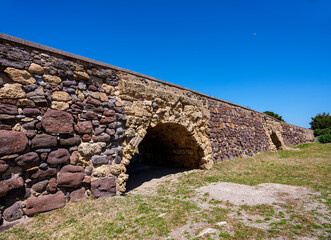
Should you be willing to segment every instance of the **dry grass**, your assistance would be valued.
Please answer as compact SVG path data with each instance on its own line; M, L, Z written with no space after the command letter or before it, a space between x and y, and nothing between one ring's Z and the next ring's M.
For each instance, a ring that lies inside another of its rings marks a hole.
M293 238L299 238L303 236L326 239L330 226L330 219L326 219L315 211L300 211L296 202L290 202L283 206L278 205L236 206L228 202L223 202L213 199L207 194L198 197L195 188L214 182L230 182L251 185L263 183L277 183L309 187L316 191L321 193L317 200L328 205L330 211L330 195L331 149L331 144L312 143L299 146L300 151L280 151L276 153L269 152L258 154L252 158L237 158L232 161L227 161L216 164L212 170L197 170L186 174L182 173L179 178L179 183L173 184L165 183L158 186L158 196L151 196L132 194L125 196L95 200L86 200L76 203L70 203L64 208L36 216L32 221L24 225L14 227L0 234L0 239L164 239L169 236L175 239L181 238L194 239L205 227L212 227L218 231L215 233L207 234L198 239L259 239L276 237ZM221 221L227 221L226 226L218 226L214 224ZM324 218L327 223L321 224L319 219ZM256 227L264 224L268 229ZM250 216L258 216L252 220Z

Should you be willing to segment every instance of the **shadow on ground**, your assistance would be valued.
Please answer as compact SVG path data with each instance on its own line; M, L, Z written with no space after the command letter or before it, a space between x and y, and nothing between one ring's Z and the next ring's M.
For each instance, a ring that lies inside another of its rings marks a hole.
M150 165L141 163L139 166L129 167L127 171L127 174L129 174L129 178L127 182L126 189L126 193L127 193L137 188L146 182L147 182L153 179L157 179L168 175L183 172L188 171L191 169L181 168L174 168L162 166L154 165Z

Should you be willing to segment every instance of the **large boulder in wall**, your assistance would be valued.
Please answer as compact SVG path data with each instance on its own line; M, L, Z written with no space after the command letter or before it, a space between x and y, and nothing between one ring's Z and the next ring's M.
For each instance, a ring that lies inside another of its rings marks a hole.
M62 191L60 191L55 194L46 195L37 197L29 198L26 202L26 207L24 211L26 215L31 216L37 213L44 212L59 208L65 206L66 202L66 198Z
M28 140L26 136L23 132L0 130L0 156L13 154L16 153L20 153L24 152L28 144Z

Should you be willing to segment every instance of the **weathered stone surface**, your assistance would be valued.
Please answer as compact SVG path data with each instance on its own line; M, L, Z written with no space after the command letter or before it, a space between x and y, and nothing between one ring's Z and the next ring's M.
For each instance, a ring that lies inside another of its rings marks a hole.
M60 146L63 147L75 146L76 145L78 146L81 142L81 138L78 136L73 136L75 137L67 138L61 138L60 141Z
M58 165L61 164L68 163L68 162L70 158L70 154L67 149L61 148L63 149L59 149L50 153L49 154L47 159L47 163L52 166Z
M4 114L0 114L0 120L12 120L17 119L17 117L12 115Z
M5 161L1 160L0 161L0 175L5 172L8 168L8 165Z
M4 210L3 215L4 219L9 222L11 222L21 218L22 217L22 213L21 208L19 203L16 203L12 205Z
M89 142L91 140L91 136L87 134L84 134L82 137L82 141L85 142Z
M106 128L106 126L102 125L101 125L95 129L94 134L97 135L98 135L104 132Z
M46 170L48 167L47 163L42 163L39 165L39 169ZM47 153L42 153L40 156L41 159L44 160L47 158Z
M87 103L94 104L92 105L100 106L101 104L102 103L98 100L94 98L90 97L87 98Z
M81 90L85 90L86 88L86 82L84 81L80 81L78 84L78 88Z
M12 154L17 153L23 153L26 148L28 144L28 140L24 133L22 132L0 130L0 156Z
M66 81L62 81L63 85L64 86L69 87L73 85L77 85L77 82L73 80L64 80Z
M110 117L115 115L115 111L113 110L106 110L108 111L104 111L103 115L107 117Z
M30 73L25 70L20 70L13 68L10 67L6 68L4 72L7 73L10 78L15 82L22 84L33 84L37 81L30 75Z
M73 151L70 157L70 163L71 165L75 165L78 161L80 155L78 151L74 151L74 153Z
M56 91L52 93L51 96L52 100L57 101L62 101L66 102L67 101L71 101L72 99L71 97L67 92L63 91Z
M93 126L91 122L89 121L81 121L83 122L78 122L77 125L76 124L74 128L75 130L78 134L88 134L92 132L93 128Z
M41 135L37 135L32 139L31 144L32 149L47 148L53 148L57 146L57 138L56 136L52 136L47 134L39 134Z
M47 96L44 91L42 87L38 87L38 88L31 92L28 92L26 95L27 98L31 100L36 104L34 105L41 106L47 106L48 104L47 100L45 96Z
M52 193L56 192L57 190L57 182L56 178L51 178L48 183L47 190L48 191Z
M23 90L22 87L22 85L17 83L13 83L15 84L4 84L4 86L0 88L0 99L3 98L9 98L14 99L21 98L25 98L26 94Z
M49 181L48 180L44 180L39 182L38 182L32 185L32 190L36 192L41 193L45 191Z
M46 74L47 75L43 75L43 80L46 82L56 84L60 84L62 80L57 76L50 75Z
M80 101L84 101L85 97L85 96L80 90L76 89L76 92L75 92L77 96Z
M113 129L106 129L107 134L109 134L111 136L115 135L116 131Z
M92 163L95 165L108 164L109 162L108 156L92 156Z
M23 178L16 175L15 175L10 178L11 179L4 180L0 180L0 197L4 196L5 195L11 190L20 188L24 186L24 182Z
M75 77L79 79L88 80L90 79L89 75L85 72L81 71L75 71L74 73Z
M74 105L73 103L70 108L71 108L73 112L80 113L83 111L84 106L83 106L79 104L77 104L77 101Z
M85 192L85 189L83 188L79 188L81 189L74 190L74 191L70 193L70 201L76 202L77 201L83 200L87 198L87 196Z
M36 135L36 131L34 130L27 130L26 133L25 133L28 138L31 139Z
M38 124L38 120L33 120L35 121L28 122L23 124L22 127L26 130L34 130L36 127L37 122Z
M34 107L36 106L34 102L32 100L26 99L18 99L17 105L19 106L28 107Z
M9 104L4 104L0 103L0 114L14 114L12 115L18 114L18 111L17 106Z
M28 72L29 71L30 73L42 75L44 72L44 71L43 67L37 64L33 63L29 66Z
M112 117L103 117L102 119L101 117L100 123L102 124L106 124L114 122L116 120Z
M98 91L98 88L94 85L90 85L88 88L88 90L93 91Z
M40 161L38 154L34 152L30 152L16 158L15 160L16 164L22 168L24 170L34 167L39 165Z
M92 177L90 176L85 176L83 180L83 183L90 184L92 179ZM88 172L85 171L86 175Z
M81 155L86 156L91 156L97 154L99 154L106 145L107 144L103 142L100 142L96 143L82 143L78 146L78 150Z
M63 134L72 133L73 131L73 119L72 115L66 112L56 110L48 109L41 121L43 128L49 133L58 133Z
M34 117L40 115L41 115L41 111L39 109L35 108L24 108L23 110L23 114L27 116L28 117Z
M34 179L40 179L56 175L57 172L55 168L48 168L45 170L39 169L39 170L31 175L31 178Z
M66 102L56 101L52 101L52 103L51 108L57 110L64 111L68 109L69 108L69 104Z
M6 160L13 159L19 156L19 154L10 154L12 155L7 155L0 157L0 160Z
M81 114L81 118L83 118L89 120L98 120L98 116L95 112L89 111L85 113L83 113Z
M99 179L91 183L91 191L92 195L96 198L101 198L105 197L112 196L116 195L116 177L113 176L102 179Z
M58 186L63 187L75 188L80 186L82 183L83 179L85 175L85 171L83 167L72 165L66 165L61 169L57 176L57 182Z
M103 91L104 89L106 93L109 94L113 95L115 91L115 88L112 86L105 84L103 84L102 87Z
M3 58L1 55L0 57L0 65L9 67L20 68L20 69L25 67L24 66L22 63L21 63L17 61L10 60L6 58Z
M31 84L27 85L23 85L23 86L24 91L28 92L26 93L31 92L35 90L39 87L38 84Z
M65 206L66 202L66 199L64 193L60 191L55 194L40 196L41 197L29 198L26 202L26 208L24 211L26 215L31 216L35 214L35 213L44 212L59 208Z
M100 93L99 98L100 96L100 101L104 102L108 102L109 100L106 94L104 93Z
M107 134L107 133L103 133L97 137L97 141L100 142L109 142L111 139L110 135Z

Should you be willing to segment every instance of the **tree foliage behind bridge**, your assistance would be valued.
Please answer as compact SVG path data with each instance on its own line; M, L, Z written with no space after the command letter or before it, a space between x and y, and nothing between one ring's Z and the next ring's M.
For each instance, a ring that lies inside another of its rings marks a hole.
M282 116L279 115L273 112L269 111L265 111L264 113L278 120L285 122L282 117Z
M323 112L322 114L320 113L318 114L314 117L312 117L312 121L310 122L311 128L312 129L314 130L314 135L317 137L319 137L319 141L324 143L325 142L331 142L331 115L328 113Z

